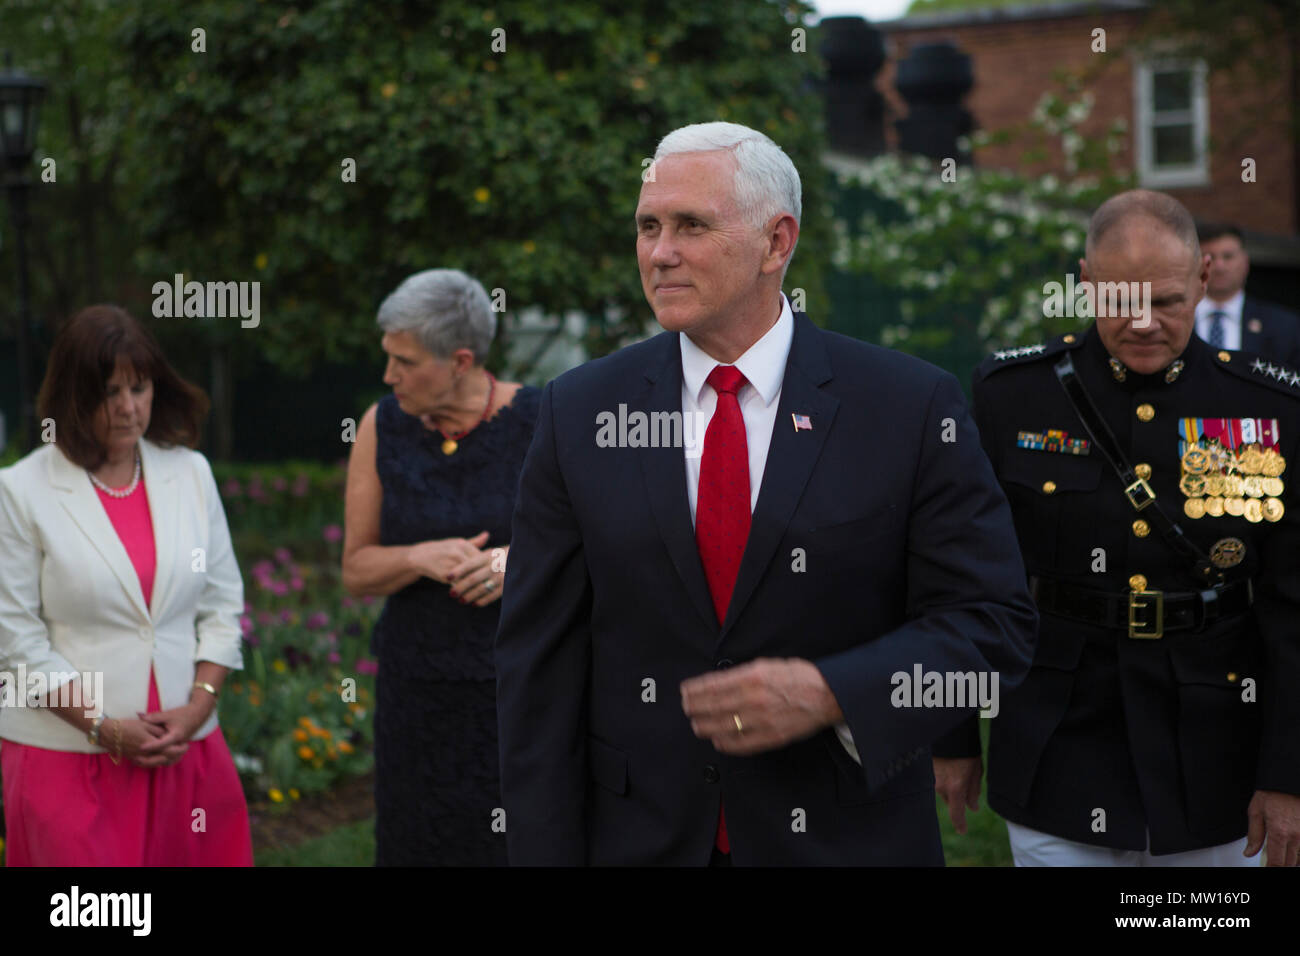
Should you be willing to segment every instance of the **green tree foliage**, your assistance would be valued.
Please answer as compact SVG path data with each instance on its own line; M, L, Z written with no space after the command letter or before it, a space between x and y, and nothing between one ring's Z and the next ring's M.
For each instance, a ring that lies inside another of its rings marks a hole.
M725 119L761 128L788 151L804 176L806 227L787 284L806 289L809 311L824 310L823 263L830 245L825 189L819 163L823 139L815 54L792 51L792 32L810 11L805 5L751 0L670 5L648 0L541 2L307 0L293 4L223 0L176 5L136 0L6 0L11 40L27 70L45 75L53 91L39 153L72 157L86 173L64 180L41 214L50 247L72 251L81 239L71 190L80 189L103 208L97 228L106 275L75 288L150 311L152 283L180 273L195 281L260 281L262 321L258 330L241 330L237 321L157 320L164 332L239 356L259 353L286 371L303 372L319 361L378 356L373 319L377 304L407 273L436 266L460 267L504 292L507 311L536 306L553 315L577 309L589 316L591 353L600 354L643 332L651 315L640 290L634 255L633 213L644 164L662 135L685 123ZM344 160L355 160L356 182L344 182ZM37 292L48 296L56 280L50 274Z

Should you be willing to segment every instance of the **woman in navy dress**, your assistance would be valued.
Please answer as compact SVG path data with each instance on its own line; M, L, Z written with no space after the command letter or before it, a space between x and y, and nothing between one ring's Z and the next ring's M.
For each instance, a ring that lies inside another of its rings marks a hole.
M505 865L506 855L499 788L493 647L517 481L533 432L540 394L537 388L496 381L483 365L497 325L482 284L456 269L420 272L405 280L380 306L378 318L388 362L384 380L394 391L364 413L348 465L343 585L353 595L385 595L388 599L371 638L379 665L375 722L376 865Z

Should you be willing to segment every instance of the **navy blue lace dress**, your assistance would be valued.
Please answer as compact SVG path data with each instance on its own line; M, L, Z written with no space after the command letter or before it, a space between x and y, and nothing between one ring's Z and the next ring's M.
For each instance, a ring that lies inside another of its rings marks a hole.
M492 829L494 809L500 807L493 644L501 602L481 608L463 605L450 596L448 586L424 577L389 597L372 635L371 648L379 662L375 724L376 782L376 865L506 865L505 835ZM392 395L378 403L376 465L382 487L381 544L391 546L489 532L488 548L508 545L517 482L535 424L541 391L525 386L491 418L470 431L450 457L441 451L441 436L401 410Z

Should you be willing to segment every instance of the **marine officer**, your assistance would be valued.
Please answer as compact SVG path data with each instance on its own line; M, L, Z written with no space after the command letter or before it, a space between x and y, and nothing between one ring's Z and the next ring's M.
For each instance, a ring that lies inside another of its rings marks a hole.
M1216 349L1194 335L1194 315L1209 274L1191 216L1179 202L1161 193L1133 190L1108 199L1091 218L1081 275L1085 283L1136 283L1137 305L1113 315L1105 298L1093 295L1094 324L1044 345L1000 351L983 363L974 376L974 409L982 442L1008 497L1041 622L1031 674L1006 695L989 731L989 805L1007 820L1016 865L1254 865L1266 840L1269 865L1295 866L1300 848L1300 590L1300 503L1294 478L1300 463L1300 371L1249 354ZM971 720L933 747L937 787L960 830L978 797L981 769L978 727Z

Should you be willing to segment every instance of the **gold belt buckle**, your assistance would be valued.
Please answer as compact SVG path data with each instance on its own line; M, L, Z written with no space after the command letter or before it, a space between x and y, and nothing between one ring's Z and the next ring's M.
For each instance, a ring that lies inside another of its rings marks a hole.
M1131 591L1129 599L1128 636L1133 639L1160 639L1163 635L1163 591L1145 590L1143 591ZM1150 600L1139 601L1139 598L1154 598L1155 614L1154 630L1144 631L1138 629L1152 626L1145 620L1138 620L1136 616L1138 611L1152 606Z
M1140 478L1124 489L1124 492L1137 512L1141 511L1155 500L1156 496L1154 492L1146 480ZM1134 490L1140 490L1146 497L1140 501L1134 496Z

